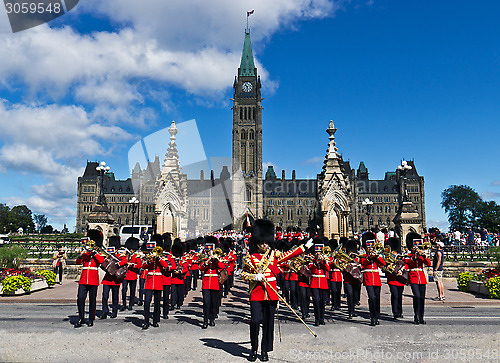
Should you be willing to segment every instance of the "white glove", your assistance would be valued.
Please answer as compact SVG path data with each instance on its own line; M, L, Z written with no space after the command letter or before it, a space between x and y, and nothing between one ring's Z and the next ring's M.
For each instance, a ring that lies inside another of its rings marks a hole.
M313 244L313 239L311 239L313 238L309 239L305 245L305 248L308 249L312 247L314 243Z
M261 273L255 275L255 279L253 280L260 282L262 282L263 281L265 277L264 274L259 274Z

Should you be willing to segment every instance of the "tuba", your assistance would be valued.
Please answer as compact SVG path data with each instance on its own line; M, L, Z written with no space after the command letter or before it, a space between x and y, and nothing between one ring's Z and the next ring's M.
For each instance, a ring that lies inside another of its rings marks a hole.
M339 245L332 255L334 265L343 272L349 275L354 279L360 282L362 282L363 277L361 271L361 266L358 262L354 260L354 258L349 255L342 250Z

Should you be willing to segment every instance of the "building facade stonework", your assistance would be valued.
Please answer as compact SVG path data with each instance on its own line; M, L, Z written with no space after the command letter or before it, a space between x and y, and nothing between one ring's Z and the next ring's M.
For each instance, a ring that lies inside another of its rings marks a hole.
M414 216L411 222L422 230L425 228L425 207L424 178L418 174L413 161L407 161L412 168L404 177L398 170L386 172L383 180L370 180L367 168L362 160L357 170L352 168L349 161L344 161L335 143L335 128L331 120L326 131L329 136L323 168L315 179L297 179L295 169L287 179L284 170L278 178L273 166L269 167L263 177L262 154L262 108L261 81L254 63L249 30L245 34L242 56L233 87L232 165L224 166L217 176L212 170L207 177L201 169L199 179L188 179L181 169L175 142L177 130L173 122L169 129L171 136L162 166L158 155L143 168L137 163L131 173L131 178L124 180L116 180L113 173L104 173L104 191L110 212L115 220L115 232L122 225L132 224L132 216L129 200L134 196L140 201L133 223L151 225L160 233L169 232L182 238L190 238L196 235L229 228L241 231L256 218L267 218L283 230L295 228L318 230L328 237L338 238L375 227L384 228L396 228L397 216L405 190ZM99 194L99 176L96 170L97 162L88 162L84 174L78 178L76 232L84 232L88 225L88 218ZM363 203L367 198L372 202L368 209Z

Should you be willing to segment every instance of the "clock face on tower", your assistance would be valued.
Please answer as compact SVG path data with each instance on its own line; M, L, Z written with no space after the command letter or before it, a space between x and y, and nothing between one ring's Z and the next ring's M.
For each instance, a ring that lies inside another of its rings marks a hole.
M251 92L253 87L251 82L247 82L249 81L242 83L242 88L243 92L247 92L245 93Z

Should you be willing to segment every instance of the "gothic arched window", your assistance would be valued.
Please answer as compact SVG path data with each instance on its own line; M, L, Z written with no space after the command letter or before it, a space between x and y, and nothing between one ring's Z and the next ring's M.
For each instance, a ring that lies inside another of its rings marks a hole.
M244 130L242 130L241 135L241 140L246 140L247 138L247 132Z
M245 192L245 201L251 201L252 191L251 192L251 187L249 186L247 186Z
M252 140L254 139L254 131L251 129L249 132L249 139Z
M240 119L243 119L243 109L244 108L240 107Z

